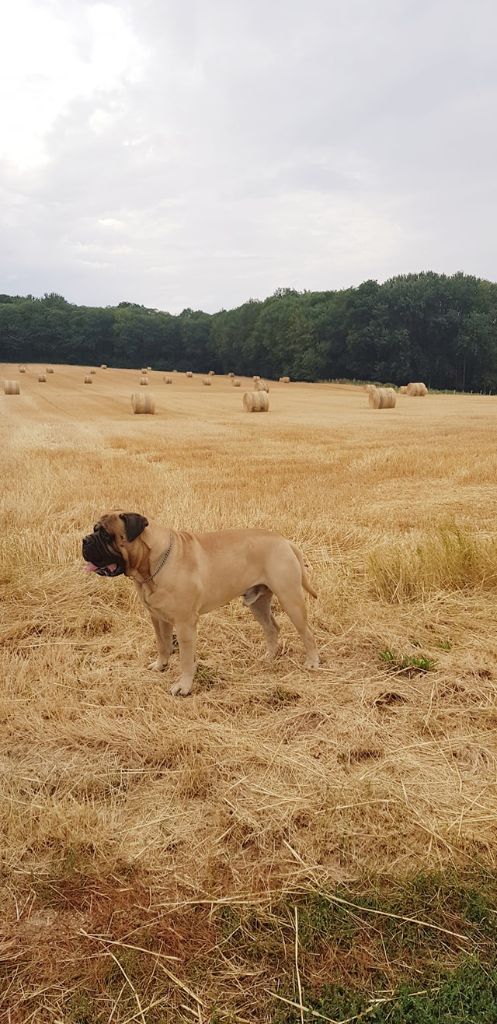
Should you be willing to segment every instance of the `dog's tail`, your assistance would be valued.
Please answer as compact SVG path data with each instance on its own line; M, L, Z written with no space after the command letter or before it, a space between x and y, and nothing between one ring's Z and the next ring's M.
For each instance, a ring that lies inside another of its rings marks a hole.
M301 567L302 577L302 584L304 588L309 594L315 598L317 598L317 594L309 581L306 570L302 553L296 545L290 542L292 549L297 557Z

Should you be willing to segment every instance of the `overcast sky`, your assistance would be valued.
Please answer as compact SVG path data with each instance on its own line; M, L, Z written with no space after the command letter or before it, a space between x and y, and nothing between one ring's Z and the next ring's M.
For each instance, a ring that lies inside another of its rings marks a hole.
M497 279L497 4L492 0L123 0L103 4L82 0L18 0L3 6L0 39L0 291L15 294L58 292L74 303L109 306L125 299L175 313L188 306L213 311L270 294L277 288L332 289L426 268L449 273L459 270Z

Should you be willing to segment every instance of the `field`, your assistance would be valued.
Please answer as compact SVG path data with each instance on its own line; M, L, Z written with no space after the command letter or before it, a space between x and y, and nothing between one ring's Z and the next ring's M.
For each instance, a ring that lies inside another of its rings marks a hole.
M497 398L465 395L398 396L395 410L372 411L362 388L351 385L271 384L269 414L246 414L241 407L246 381L236 390L221 376L208 388L178 372L166 386L161 372L149 373L157 416L132 416L129 397L138 385L139 371L98 369L91 386L83 384L85 368L57 366L42 384L37 370L2 365L0 377L20 380L21 396L0 396L0 582L1 590L0 793L0 1021L48 1024L166 1024L239 1022L298 1024L304 1020L495 1021L497 921L497 530ZM113 507L142 512L178 529L209 530L233 526L261 526L282 532L302 547L319 600L307 604L323 662L317 673L304 671L301 641L280 611L282 654L275 663L267 663L262 633L240 601L203 618L199 631L199 667L191 698L170 697L178 658L163 676L146 671L154 650L153 629L128 580L90 577L82 571L81 540L102 512Z

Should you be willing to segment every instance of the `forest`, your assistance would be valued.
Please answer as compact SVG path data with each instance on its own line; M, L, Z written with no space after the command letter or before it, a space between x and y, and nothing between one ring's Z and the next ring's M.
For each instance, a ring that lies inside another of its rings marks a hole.
M178 316L122 300L117 306L96 307L73 305L54 292L41 297L0 295L0 360L7 362L52 362L89 365L107 364L127 368L149 365L157 369L202 372L260 374L272 379L284 375L303 381L355 379L400 385L410 380L423 380L430 388L497 393L497 284L461 272L450 276L431 272L395 276L381 284L371 279L348 289L316 292L281 288L265 300L250 299L238 308L211 313L186 308Z

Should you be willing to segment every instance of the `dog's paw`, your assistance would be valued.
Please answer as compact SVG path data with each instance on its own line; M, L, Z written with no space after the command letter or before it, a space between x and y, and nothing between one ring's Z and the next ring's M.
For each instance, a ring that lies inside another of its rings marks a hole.
M304 668L308 670L314 670L319 668L319 656L317 653L307 657L304 663Z
M183 681L180 679L170 687L170 692L172 696L186 696L190 694L192 685L192 681Z
M148 664L148 670L152 671L161 672L165 670L167 666L167 662L160 658L157 658Z

